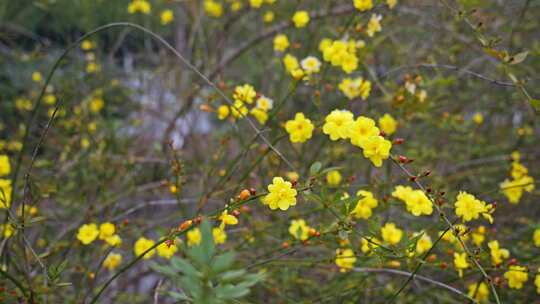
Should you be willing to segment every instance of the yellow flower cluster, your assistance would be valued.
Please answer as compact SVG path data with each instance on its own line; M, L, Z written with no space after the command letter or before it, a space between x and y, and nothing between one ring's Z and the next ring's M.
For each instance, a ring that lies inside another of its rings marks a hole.
M11 173L11 169L9 157L6 155L0 155L0 209L7 209L10 207L12 190L11 180L2 178Z
M273 100L263 95L258 96L253 86L249 84L245 84L240 86L236 86L233 95L234 102L232 106L222 105L218 107L217 112L218 119L223 120L230 116L234 119L245 117L249 112L261 125L264 125L268 119L268 113L273 107ZM246 105L252 105L256 101L255 105L250 111Z
M305 220L301 219L297 219L299 220L292 220L288 231L295 239L301 240L303 241L308 239L309 237L309 232L311 228L306 224Z
M272 183L268 187L268 194L261 199L262 204L268 205L271 210L275 210L279 208L281 210L287 210L290 206L294 206L297 202L296 198L297 192L292 186L290 182L286 181L281 177L274 177Z
M332 64L332 66L341 67L343 71L349 74L356 70L358 68L359 60L357 56L357 49L364 46L363 42L353 40L345 41L341 40L337 40L333 41L329 39L323 39L319 45L319 49L323 54L323 60Z
M523 165L519 161L519 153L514 154L515 157L512 163L511 176L512 180L507 179L503 182L500 185L501 190L508 199L510 203L517 204L520 200L524 192L524 191L531 192L535 189L534 180L531 176L528 175L528 169Z
M151 6L149 2L145 0L133 0L129 3L128 7L128 11L130 14L134 14L139 12L145 14L149 14L151 10Z
M286 70L294 79L299 80L309 80L311 75L319 73L321 65L321 63L319 59L313 56L309 56L305 58L299 62L295 56L290 54L286 54L283 58L283 63Z
M359 77L354 79L348 78L344 78L338 87L343 93L347 98L351 100L359 97L363 100L367 99L371 91L371 82L362 78L363 77Z
M397 228L395 224L393 223L386 223L381 229L381 234L383 241L389 244L393 245L398 244L401 240L403 235L403 231L401 229Z
M376 126L375 121L368 117L360 116L355 120L352 112L345 110L333 110L330 114L326 116L323 128L323 133L329 135L331 140L335 141L341 139L350 139L352 145L362 148L364 157L369 158L376 167L382 166L382 161L386 159L390 156L390 151L392 146L391 142L379 135L380 131Z
M357 204L352 213L356 218L367 219L371 217L372 213L372 209L376 208L378 205L378 201L374 196L372 192L367 191L363 190L359 190L356 194L358 197L362 197L357 201Z
M94 223L84 224L78 229L77 238L83 245L89 245L97 239L105 241L108 245L113 246L121 246L122 240L118 234L116 234L116 229L115 225L109 222L100 224L98 229L98 225Z
M481 215L485 218L491 223L493 222L493 218L491 214L494 210L492 205L478 199L472 195L466 192L460 192L457 197L457 201L455 203L455 210L456 214L465 222L470 221L476 219Z
M292 143L302 143L306 141L312 137L313 129L314 131L314 126L310 119L306 118L303 113L296 113L294 120L290 120L285 123L285 129L289 135L289 138Z
M430 200L422 190L415 190L408 186L397 185L392 193L392 196L404 202L408 211L415 216L427 215L431 215L433 211L432 203Z
M345 272L350 271L353 267L357 259L353 250L349 248L339 248L337 249L336 250L336 255L335 262L336 264L339 268L341 272Z
M159 244L156 248L149 251L144 255L143 259L149 259L155 255L156 249L159 256L169 259L177 252L178 248L175 241L170 242L166 241ZM139 256L151 248L156 244L154 240L145 238L146 237L141 237L134 243L134 252L136 256Z

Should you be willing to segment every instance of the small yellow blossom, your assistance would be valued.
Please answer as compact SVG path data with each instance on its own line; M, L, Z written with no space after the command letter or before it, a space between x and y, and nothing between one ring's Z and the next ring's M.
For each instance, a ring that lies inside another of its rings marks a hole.
M468 295L469 297L473 297L476 301L481 303L488 302L489 298L489 290L487 284L483 282L479 283L481 284L476 283L474 284L470 284L468 287Z
M337 186L341 183L342 177L339 171L337 170L330 170L326 175L326 179L327 183L331 186Z
M304 27L309 23L310 19L310 17L307 11L298 11L293 15L292 20L296 28L302 28Z
M108 245L115 247L119 246L122 244L122 240L118 234L115 234L111 236L106 238L105 241Z
M174 14L172 10L170 9L165 9L167 10L163 10L160 15L160 21L162 25L166 25L170 23L174 20Z
M109 222L105 223L104 223L99 226L99 238L100 240L104 240L113 235L114 235L116 230L115 225Z
M344 249L338 248L340 249L336 249L336 257L335 262L338 267L339 267L341 272L346 272L352 269L357 259L352 249L348 248Z
M235 101L239 101L251 104L254 102L254 98L256 97L256 92L253 86L252 86L248 84L245 84L241 86L236 86L236 87L234 91L233 97Z
M12 191L11 180L5 179L0 179L0 209L6 209L10 207Z
M294 143L302 143L306 141L312 137L314 126L310 119L306 118L303 113L296 113L294 120L290 120L285 123L285 129L289 135L290 141Z
M121 264L122 260L122 256L121 254L110 252L112 253L109 253L103 262L103 268L104 266L107 270L111 271L115 269Z
M368 219L372 214L372 209L378 207L378 201L374 196L372 192L367 191L363 190L359 190L356 194L360 199L358 200L354 210L353 209L352 214L357 218Z
M537 271L538 273L535 278L535 282L534 282L535 284L537 293L540 294L540 267Z
M333 110L330 114L326 116L324 125L323 126L323 133L329 135L331 140L335 141L339 139L347 139L349 136L349 130L353 123L353 113L347 110Z
M128 11L130 14L134 14L138 12L145 14L149 14L151 10L151 6L149 2L145 0L132 0L132 1L128 6Z
M461 253L454 252L454 265L460 277L464 276L463 275L463 270L464 270L470 267L470 263L469 265L467 258L467 254L465 252Z
M227 236L226 232L221 228L213 228L212 232L215 245L216 244L222 244L226 242Z
M158 255L166 259L171 259L174 255L177 252L178 248L174 241L170 242L172 243L164 242L157 246L157 251Z
M246 116L248 112L248 109L243 102L239 100L235 100L233 106L230 107L231 112L233 117L236 118L242 118Z
M286 50L290 45L288 38L285 34L280 34L276 35L273 41L274 50L280 52L282 52Z
M408 211L415 216L419 216L423 214L428 215L432 214L433 209L432 204L430 200L423 191L419 190L413 190L411 187L398 185L395 188L392 194L392 196L401 200L405 203Z
M360 11L363 12L369 10L373 8L373 4L372 0L354 0L354 7Z
M504 277L508 282L508 286L513 289L520 289L523 287L523 283L525 283L528 279L528 272L526 267L515 265L513 265L509 267L509 270L504 273Z
M230 113L229 107L225 105L222 105L217 108L218 119L223 120L227 118Z
M397 228L395 224L393 223L386 223L381 229L382 240L392 245L398 244L400 241L403 235L403 231Z
M300 219L296 220L292 220L288 231L295 238L303 241L308 239L309 237L309 232L310 228L303 219Z
M375 34L376 33L381 31L382 29L380 22L382 20L382 16L379 14L373 14L370 19L368 23L366 32L369 37L373 37Z
M534 231L533 236L533 241L536 247L540 247L540 228L538 228Z
M262 6L263 2L263 0L249 0L250 6L254 8L260 8Z
M382 167L382 161L388 158L390 154L391 146L392 148L392 143L381 136L370 136L362 147L364 157L368 158L372 162L375 167Z
M382 116L378 121L379 125L379 127L385 134L390 135L394 133L397 129L397 122L391 115L387 113Z
M398 0L386 0L386 2L389 8L392 9L397 5Z
M191 247L192 246L194 246L199 245L202 239L202 235L200 229L198 228L193 228L187 232L187 245Z
M0 155L0 177L3 176L9 175L11 171L11 168L9 158L7 155Z
M204 9L205 11L209 16L218 18L218 17L222 16L223 12L223 8L222 4L213 0L205 0L204 3Z
M225 225L236 225L238 224L238 220L234 215L228 214L228 210L224 210L219 217L220 222L221 220L220 228L223 229L227 226Z
M380 134L380 130L377 128L374 120L370 118L363 116L359 116L350 126L348 130L348 136L352 144L359 147L363 147L371 136L377 136Z
M348 78L344 78L341 82L338 87L343 93L347 98L351 100L357 97L361 97L362 100L366 100L368 98L371 91L371 82L362 78L363 77L359 77L354 79Z
M37 71L33 72L31 77L34 82L41 82L43 78L41 73Z
M95 48L95 43L91 42L93 41L87 40L86 39L82 41L81 45L81 49L85 51L89 51Z
M145 237L140 237L135 243L134 248L134 252L137 257L141 255L155 245L154 241L150 239L146 239ZM155 253L155 249L152 249L144 255L143 259L150 259Z
M491 209L486 203L476 198L472 195L466 192L460 192L457 197L457 200L455 204L455 211L457 216L461 217L464 222L470 221L476 219L481 215L485 217L490 216Z
M80 227L77 234L77 238L82 244L87 245L93 242L99 235L99 231L96 224L92 223L88 224L85 224Z
M485 239L485 226L479 226L478 228L474 230L471 234L472 238L473 241L476 246L481 246Z
M273 100L263 95L262 95L257 99L256 103L256 107L264 111L268 111L272 109L273 107Z
M483 123L484 119L482 114L480 113L475 113L473 116L473 120L475 124L479 125Z
M510 253L507 249L503 248L500 248L499 242L495 240L488 243L488 246L490 250L491 259L494 266L501 265L504 260L505 259L509 258Z
M373 250L379 247L379 246L382 242L376 238L372 238L366 239L364 236L361 240L361 251L366 254L370 254Z
M33 109L32 101L26 98L19 98L15 100L15 105L18 110L23 111L29 111Z
M256 118L259 123L259 124L264 125L268 119L268 113L265 111L259 108L252 108L250 112L250 114Z
M100 112L103 108L105 104L104 100L100 97L96 97L91 99L89 107L91 112L96 113Z
M313 56L309 56L304 59L300 63L303 70L309 75L317 73L320 71L321 61L320 63L319 59Z
M274 177L272 183L268 187L268 194L261 199L262 203L269 206L271 210L275 210L279 208L281 210L287 210L291 206L296 205L296 201L297 191L292 188L292 184L281 177Z
M0 236L6 239L11 237L11 236L15 234L16 230L14 226L12 224L8 223L4 224L0 224Z
M420 238L418 240L416 246L416 251L418 254L422 254L430 250L433 245L432 240L428 234L424 232ZM418 233L413 236L415 236L419 235Z
M274 20L275 16L274 12L272 11L268 11L264 13L263 17L263 21L266 23L270 23Z

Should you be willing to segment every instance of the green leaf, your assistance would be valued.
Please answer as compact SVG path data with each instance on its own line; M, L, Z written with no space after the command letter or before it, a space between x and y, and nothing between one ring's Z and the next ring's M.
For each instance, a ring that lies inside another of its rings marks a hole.
M186 275L191 276L196 276L200 277L201 273L192 265L187 261L183 259L177 257L173 257L171 261L171 265L175 270L180 271Z
M205 259L207 264L208 264L212 261L211 260L215 253L215 246L210 224L206 218L202 222L200 227L202 236L201 247L204 253Z
M180 293L172 291L169 291L168 294L170 296L174 299L176 300L187 301L191 301L193 300L186 295L181 293Z
M225 281L231 281L240 278L245 275L246 271L242 269L238 270L234 270L228 271L220 275L220 280Z
M178 273L173 269L167 266L159 265L154 263L150 265L150 268L157 272L161 273L167 276L172 277L178 276Z
M211 270L212 268L213 273L218 274L230 268L231 267L235 257L235 253L231 251L225 253L214 258L214 259L211 265Z
M310 174L312 175L316 175L320 170L322 166L322 164L321 163L317 161L318 162L313 163L310 168Z
M220 298L225 299L231 299L243 297L249 293L249 289L228 284L226 285L216 287L215 291L217 296Z

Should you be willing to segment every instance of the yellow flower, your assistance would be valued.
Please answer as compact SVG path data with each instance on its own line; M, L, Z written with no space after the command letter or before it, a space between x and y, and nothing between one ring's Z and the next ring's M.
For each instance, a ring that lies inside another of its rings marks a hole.
M540 267L537 271L539 274L536 275L535 280L535 285L537 289L536 290L539 295L540 293Z
M166 259L168 259L172 258L177 251L178 250L177 246L174 241L172 243L168 244L168 242L164 242L157 246L157 251L158 255Z
M520 152L518 151L513 151L510 156L513 161L515 162L519 162L521 155L520 157Z
M326 116L325 120L325 124L323 126L323 133L329 135L331 140L335 141L339 139L346 139L349 137L350 129L353 124L353 113L347 110L333 110L330 114Z
M340 184L342 179L342 177L339 171L337 170L330 170L326 175L326 179L327 183L331 186L336 186Z
M271 23L274 19L275 15L273 11L268 11L264 13L263 17L263 21L266 23Z
M291 206L296 205L296 201L297 191L292 188L292 184L281 177L274 177L272 183L268 187L268 194L261 199L262 203L269 206L271 210L275 210L278 208L282 210L287 210Z
M366 143L371 136L377 136L380 134L380 130L377 128L374 120L370 118L362 116L359 116L352 124L348 130L348 136L352 144L356 146L361 147Z
M370 93L371 89L371 82L362 78L363 77L359 77L354 79L348 78L344 78L338 87L343 93L345 96L351 100L357 97L361 97L362 100L366 100Z
M423 233L423 234L418 240L416 246L416 251L418 254L422 254L426 252L431 249L432 245L433 245L432 241L430 237L427 233ZM413 236L415 236L419 235L418 233Z
M345 41L337 40L332 42L328 45L320 45L325 48L322 49L323 55L323 59L328 62L329 62L334 66L340 66L346 73L350 73L358 68L358 59L356 53L357 44L355 40Z
M95 48L95 43L91 42L93 41L88 40L84 39L81 44L81 48L82 50L87 51L91 50Z
M397 198L403 201L406 205L407 210L415 216L419 216L423 214L428 215L432 214L433 208L431 202L424 192L420 190L414 190L408 186L404 186L398 185L392 194L392 196Z
M319 50L324 53L324 52L327 48L332 46L333 41L331 39L327 38L324 38L320 41L319 46Z
M470 266L467 259L467 255L465 252L461 253L454 252L454 265L460 277L464 276L463 275L463 270L464 270L470 267Z
M33 105L32 104L31 100L30 100L26 98L18 98L17 100L16 98L15 104L16 108L21 111L28 111L32 110Z
M364 157L370 159L374 166L378 167L382 167L382 161L388 158L390 154L390 151L392 146L391 142L385 139L381 136L370 136L362 147L363 149L363 153Z
M155 245L154 241L150 239L146 239L145 237L140 237L135 243L134 248L134 252L137 257L141 255ZM150 259L155 253L155 249L153 249L149 251L149 252L145 254L143 258L146 259Z
M229 107L225 105L222 105L218 107L217 111L218 115L218 119L223 120L227 118L230 113Z
M282 52L286 50L290 45L288 38L285 34L280 34L276 35L273 41L274 49L275 51Z
M162 25L166 25L170 23L174 20L174 15L172 10L170 9L165 9L167 10L163 10L160 15L160 20Z
M263 95L262 95L257 99L256 103L256 107L264 111L268 111L272 109L273 107L273 100Z
M217 17L215 18L222 16L223 12L223 9L222 4L213 0L205 0L204 3L204 7L205 11L208 15L212 17Z
M221 244L225 243L226 239L227 239L227 235L224 230L225 229L219 228L213 228L212 233L213 233L214 243L217 244Z
M537 228L534 232L533 236L533 240L536 247L540 247L540 228Z
M257 120L260 123L258 124L264 125L268 119L268 113L265 111L259 108L252 108L250 112Z
M504 277L508 282L508 286L513 289L520 289L523 287L523 283L527 281L528 279L528 275L527 268L526 268L522 266L513 265L511 266L510 266L508 271L504 273Z
M300 69L300 65L297 58L294 56L290 54L286 54L283 58L283 63L284 65L286 70L291 74L293 73L293 71Z
M535 189L534 183L534 179L529 176L523 176L518 179L515 179L511 181L507 179L503 182L500 185L501 190L508 199L510 203L517 204L520 200L523 194L523 191L531 192Z
M42 74L40 72L36 71L33 72L31 77L34 82L41 82L42 80Z
M0 179L0 209L6 209L10 207L12 191L11 180L5 179Z
M370 191L359 190L356 194L358 197L362 197L357 202L356 206L352 213L356 218L360 218L367 219L372 216L372 209L378 207L378 201Z
M260 8L262 6L263 2L263 0L249 0L250 4L251 7L256 8Z
M390 9L394 8L397 4L398 0L387 0L386 2L388 6Z
M111 271L115 269L121 264L122 260L122 256L121 254L110 252L112 253L109 253L103 262L103 268L104 266L107 270Z
M96 97L91 99L89 107L90 107L90 111L94 113L97 113L102 110L105 104L104 100L103 99L99 97Z
M321 61L320 63L319 59L313 56L309 56L307 57L300 62L301 66L305 72L309 75L317 73L320 71Z
M115 225L109 222L105 223L104 223L99 226L99 238L100 240L104 240L114 235L115 233Z
M299 179L299 174L297 172L293 171L290 171L286 173L286 178L287 176L288 180L293 181L298 181Z
M478 302L487 302L489 299L489 290L487 284L483 282L479 283L481 284L476 283L474 284L470 284L468 287L468 295L469 297L473 297L474 295L474 299Z
M495 240L488 243L488 247L490 248L490 252L492 263L495 266L502 264L503 260L508 258L510 254L508 250L504 248L500 248L499 242Z
M394 134L397 128L397 123L395 119L389 114L384 114L378 121L380 129L386 134L389 135Z
M115 247L115 246L119 246L122 244L122 240L119 235L115 234L111 236L106 238L105 241L108 245Z
M236 86L234 92L233 97L235 101L239 101L244 102L250 104L252 104L256 96L256 92L253 86L252 86L248 84L245 84L241 86Z
M290 120L285 123L285 129L289 135L290 141L294 143L302 143L306 141L312 137L313 129L314 131L314 126L310 119L306 118L303 113L296 113L294 120Z
M346 272L352 269L357 259L352 249L348 248L344 249L338 248L340 249L336 249L336 257L335 262L338 267L339 267L341 272Z
M239 0L232 0L234 1L230 4L230 8L232 12L236 12L239 11L242 7L242 2Z
M473 115L473 119L474 123L476 123L478 125L482 124L484 120L484 119L482 114L478 112Z
M44 102L49 105L53 105L55 104L57 100L55 96L56 95L50 94L46 94L43 98Z
M310 17L307 11L298 11L293 15L292 20L296 28L302 28L304 27L309 23L310 19Z
M233 117L236 118L242 117L242 118L248 113L248 109L247 108L243 102L239 100L235 100L234 104L232 105L230 109Z
M221 214L219 218L220 222L221 220L220 228L223 229L224 229L226 225L236 225L238 224L238 220L234 215L228 214L228 210L224 210Z
M202 239L202 235L200 229L198 228L194 228L187 232L187 245L191 247L192 246L194 246L199 245Z
M521 177L528 176L528 169L517 161L513 161L512 164L511 175L513 179L520 179Z
M395 224L393 223L386 223L381 229L382 240L390 244L394 245L399 243L403 235L403 231L397 228Z
M14 226L12 224L8 223L6 224L4 224L0 225L0 236L1 236L6 239L11 237L11 236L15 234L16 230Z
M478 228L471 233L472 239L475 245L477 246L481 246L485 239L485 227L483 226L479 226Z
M366 32L369 37L373 37L375 33L380 32L382 29L380 22L382 18L383 17L379 14L372 14L372 15L368 23Z
M85 224L80 227L77 234L77 238L82 244L87 245L91 243L98 237L99 233L99 231L96 224L92 223L88 224Z
M149 14L151 10L151 7L149 2L145 0L133 0L128 6L128 11L131 15L132 14L139 12L145 14Z
M303 219L299 219L297 220L292 220L290 226L288 230L291 235L296 239L302 240L303 241L308 239L309 237L309 232L310 228Z
M360 11L363 12L369 10L373 8L373 5L372 0L354 0L354 7Z
M490 213L490 209L485 202L477 199L472 195L466 192L460 192L457 197L457 200L455 204L455 211L457 216L461 217L464 222L470 221L477 218L481 215L485 216Z
M0 155L0 176L5 176L10 174L11 170L10 162L9 161L9 157L6 155Z

